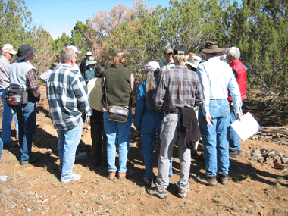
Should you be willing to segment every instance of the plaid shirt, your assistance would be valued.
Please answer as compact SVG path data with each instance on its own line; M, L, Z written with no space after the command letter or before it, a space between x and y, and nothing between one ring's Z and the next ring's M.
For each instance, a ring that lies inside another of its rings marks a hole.
M29 79L30 88L34 97L36 100L37 101L41 100L40 99L40 93L36 79L36 70L34 69L30 69L32 70L28 71L27 76L28 81Z
M54 71L52 73L48 80L47 85L47 93L49 105L50 109L49 110L54 125L57 130L70 130L77 126L82 115L82 113L86 113L87 115L91 116L91 110L89 104L89 97L87 88L84 80L78 71L72 69L71 65L65 64L61 64L61 66Z
M155 100L155 107L157 111L176 111L180 108L187 107L192 107L197 106L202 103L203 97L201 84L198 75L194 72L190 70L185 66L176 65L172 70L165 71L161 74L161 78L158 86L156 91Z

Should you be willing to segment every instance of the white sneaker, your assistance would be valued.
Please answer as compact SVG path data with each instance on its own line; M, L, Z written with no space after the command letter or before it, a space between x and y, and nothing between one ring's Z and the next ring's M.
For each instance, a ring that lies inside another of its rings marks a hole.
M87 157L87 153L85 152L81 152L75 156L75 161L83 159Z
M0 176L0 183L4 183L8 181L8 176Z
M61 182L66 183L70 182L71 181L75 181L80 180L81 176L81 174L72 174L70 178L68 179L61 179Z

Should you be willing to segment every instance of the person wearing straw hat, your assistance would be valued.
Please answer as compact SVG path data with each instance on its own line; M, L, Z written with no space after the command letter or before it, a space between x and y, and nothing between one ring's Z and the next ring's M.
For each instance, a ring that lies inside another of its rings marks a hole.
M86 81L86 84L91 80L95 78L95 66L97 62L93 57L89 57L88 61L86 61L87 65L85 68L83 75L84 80Z
M217 42L212 42L208 41L202 51L206 57L206 61L198 66L197 71L201 81L203 90L204 101L199 111L199 126L202 136L206 167L206 176L197 176L197 180L200 182L210 186L217 186L217 176L220 183L224 185L227 185L230 164L228 147L229 143L227 133L230 122L230 114L229 103L227 99L228 89L229 89L235 105L234 109L239 120L242 116L241 103L241 96L239 91L239 87L233 74L232 68L226 63L219 59L218 54L226 49L223 48L219 48Z
M20 164L25 165L31 163L35 163L39 158L31 155L32 143L36 127L36 102L40 102L40 93L39 88L36 81L36 68L30 63L33 61L33 57L36 50L29 45L21 45L15 57L17 61L10 66L9 70L10 82L10 86L17 86L22 87L24 91L27 91L28 95L28 100L27 104L22 107L17 107L17 115L19 126L19 132L20 154Z

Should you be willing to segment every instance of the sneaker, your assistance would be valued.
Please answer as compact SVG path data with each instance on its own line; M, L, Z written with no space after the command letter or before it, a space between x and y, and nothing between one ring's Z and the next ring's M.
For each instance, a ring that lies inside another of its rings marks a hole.
M233 158L238 158L241 154L242 156L242 151L240 150L236 150L234 151L230 151L230 157Z
M218 177L218 181L223 185L227 185L228 181L228 174L219 174Z
M198 175L197 174L196 179L198 182L207 186L217 186L217 182L218 184L216 177L217 176L209 177L205 176L207 175Z
M61 182L65 183L69 183L71 181L75 181L80 180L81 176L81 174L72 174L70 178L68 179L61 179Z
M8 176L0 176L0 183L4 183L8 181Z
M151 179L148 179L145 175L143 178L143 181L147 186L151 187L153 181L151 177Z
M185 198L187 194L189 191L189 189L187 189L179 188L178 197L181 198Z
M81 152L75 156L75 161L83 159L87 157L87 153L85 152Z
M109 180L114 180L114 179L116 175L116 171L110 171L108 177Z
M147 189L147 191L150 195L155 196L156 196L161 199L163 199L167 198L168 195L167 190L168 189L162 188L155 186L156 187L151 187Z
M126 179L126 173L118 173L118 178L119 180L123 180Z
M16 142L10 141L12 142L4 143L3 144L4 149L5 148L18 147L18 143Z
M34 156L30 157L31 158L27 161L20 161L20 163L22 166L25 165L32 164L38 161L39 159L37 156Z

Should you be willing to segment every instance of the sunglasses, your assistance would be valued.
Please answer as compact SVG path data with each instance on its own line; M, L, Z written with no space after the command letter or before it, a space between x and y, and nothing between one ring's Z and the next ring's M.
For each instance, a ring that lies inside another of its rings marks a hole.
M168 55L173 55L173 53L167 53L169 54L165 54Z

